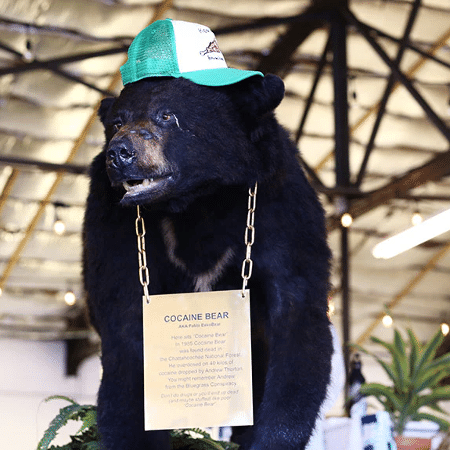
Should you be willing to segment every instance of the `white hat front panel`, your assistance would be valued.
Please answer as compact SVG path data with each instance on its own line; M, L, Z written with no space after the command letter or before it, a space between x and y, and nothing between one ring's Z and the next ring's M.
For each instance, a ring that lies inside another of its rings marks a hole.
M199 24L173 20L172 22L179 68L181 73L210 69L227 68L225 59L219 48L214 34L209 28Z

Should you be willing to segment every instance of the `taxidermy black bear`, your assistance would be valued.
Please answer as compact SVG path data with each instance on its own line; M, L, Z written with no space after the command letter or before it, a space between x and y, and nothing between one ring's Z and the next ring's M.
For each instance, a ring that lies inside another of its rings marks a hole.
M258 183L255 219L255 242L252 248L253 272L249 282L251 308L254 426L234 428L232 439L247 449L261 450L304 449L312 431L329 382L332 348L327 302L330 252L327 245L323 211L296 158L296 147L276 120L273 111L285 95L283 82L276 76L228 68L210 29L200 25L166 19L156 22L139 34L130 48L127 62L121 69L125 87L119 97L103 99L99 114L105 130L106 141L103 152L94 159L91 169L91 181L84 226L84 282L92 322L101 336L103 374L98 399L98 424L106 450L169 450L170 440L168 431L144 431L143 402L142 287L139 282L135 221L137 204L145 221L150 294L236 289L242 286L241 269L245 253L244 237L249 189Z

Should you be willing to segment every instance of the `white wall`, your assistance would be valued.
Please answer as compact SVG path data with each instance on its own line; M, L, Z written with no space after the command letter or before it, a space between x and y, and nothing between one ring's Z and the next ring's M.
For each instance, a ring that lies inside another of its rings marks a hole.
M4 339L0 339L0 424L1 448L15 450L34 450L50 422L67 403L59 400L47 402L42 401L52 395L66 395L81 404L95 404L100 376L100 359L95 356L85 360L78 370L78 376L65 376L65 363L66 347L64 342L39 342ZM67 436L62 435L56 443L67 443Z

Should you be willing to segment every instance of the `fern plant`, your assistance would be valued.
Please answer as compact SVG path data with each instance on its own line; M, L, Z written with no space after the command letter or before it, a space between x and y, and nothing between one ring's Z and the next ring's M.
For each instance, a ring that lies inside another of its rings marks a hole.
M96 407L92 405L81 405L68 397L64 396L51 396L44 401L59 399L67 401L70 405L61 408L59 414L53 419L41 440L38 442L37 450L100 450L100 442L97 426L97 416ZM58 446L50 445L55 438L60 429L70 421L68 420L81 421L80 429L71 437L71 442L62 446Z
M101 446L100 437L97 426L97 415L96 406L92 405L81 405L68 397L62 396L51 396L44 401L59 399L67 401L69 405L60 409L59 413L51 422L43 437L38 443L37 450L100 450ZM183 429L171 431L171 450L238 450L239 445L231 442L213 440L209 433L200 429ZM70 420L81 421L80 427L74 435L70 437L71 441L65 445L59 446L51 445L57 434Z
M444 418L447 414L439 405L439 401L450 400L450 386L441 386L441 381L450 374L450 354L445 354L435 359L436 352L443 340L443 336L440 330L426 343L421 344L412 330L407 329L408 342L405 341L398 330L394 330L394 339L392 343L387 342L375 337L371 337L371 341L382 346L389 351L391 361L388 363L384 361L375 354L358 345L353 345L359 350L372 356L382 367L393 384L388 386L378 383L367 383L362 385L360 391L362 395L376 397L390 415L393 423L394 430L398 435L402 435L408 421L428 420L437 423L441 430L447 430L450 426L450 422Z

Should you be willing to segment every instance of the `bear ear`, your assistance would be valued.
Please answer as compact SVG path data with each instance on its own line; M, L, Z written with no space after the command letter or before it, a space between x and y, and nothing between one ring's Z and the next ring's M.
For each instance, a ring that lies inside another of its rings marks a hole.
M275 109L280 103L284 97L285 89L283 81L277 76L272 74L268 74L263 77L257 76L250 77L235 85L232 94L233 99L243 113L252 115L254 117L259 117Z
M98 116L99 116L102 123L104 124L107 116L112 106L116 99L113 97L102 98L98 112Z

